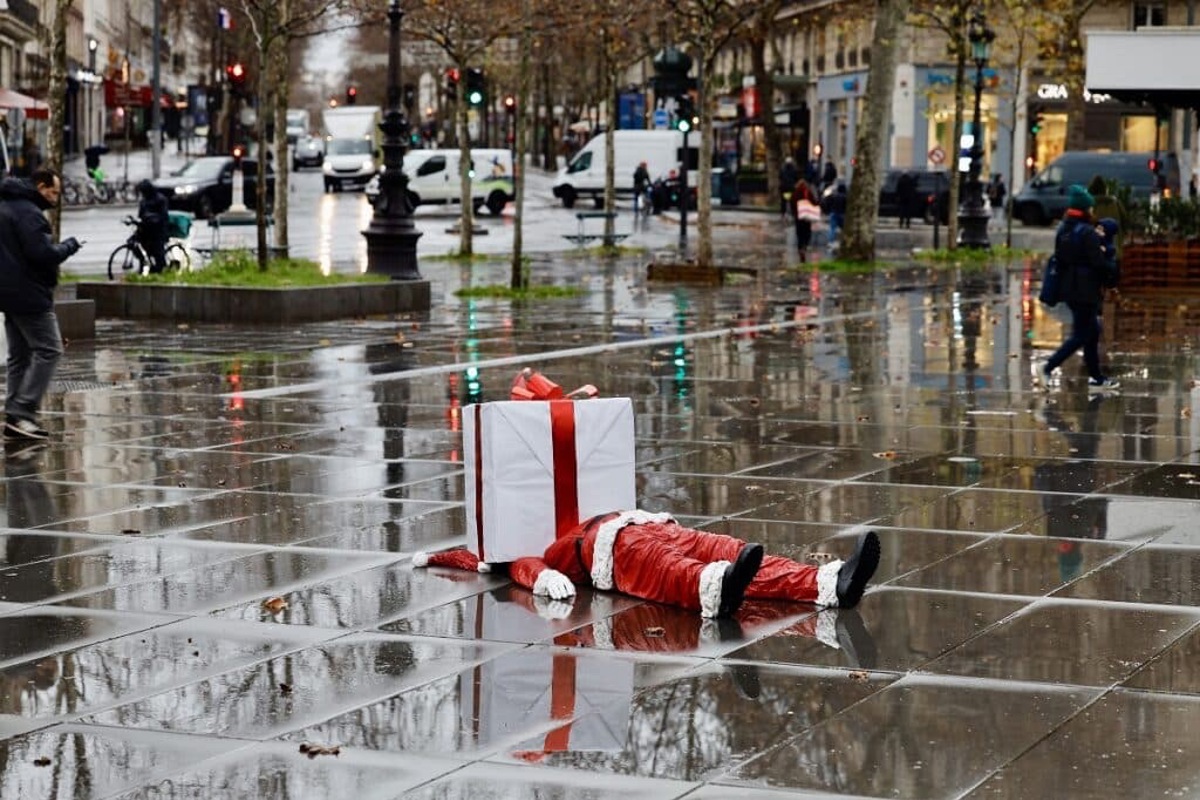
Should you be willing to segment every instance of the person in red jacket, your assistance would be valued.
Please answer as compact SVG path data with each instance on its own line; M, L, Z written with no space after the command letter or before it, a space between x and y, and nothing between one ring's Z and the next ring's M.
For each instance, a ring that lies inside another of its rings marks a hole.
M777 556L765 556L761 545L728 536L686 528L667 515L635 510L597 515L555 540L540 557L521 558L508 565L512 580L536 594L562 600L575 596L577 585L591 585L600 590L614 590L644 599L698 611L708 619L734 615L744 598L808 602L827 607L851 608L858 603L881 557L879 539L873 531L859 536L853 555L846 561L832 561L820 567ZM484 571L489 567L462 549L414 556L414 566L447 566Z

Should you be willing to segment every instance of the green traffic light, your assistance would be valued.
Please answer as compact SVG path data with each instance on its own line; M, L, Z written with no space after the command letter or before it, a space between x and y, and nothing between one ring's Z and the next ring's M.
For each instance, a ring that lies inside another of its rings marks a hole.
M468 98L469 103L473 105L480 105L483 101L483 96L482 92L476 90L469 93Z
M682 132L686 132L690 131L691 127L691 121L685 118L678 120L677 125L677 129Z

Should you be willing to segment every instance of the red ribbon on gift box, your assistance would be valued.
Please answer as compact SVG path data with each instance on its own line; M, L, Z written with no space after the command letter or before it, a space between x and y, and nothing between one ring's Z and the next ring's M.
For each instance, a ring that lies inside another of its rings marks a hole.
M593 397L599 393L595 386L588 384L566 394L560 386L533 369L526 368L515 376L510 394L511 400L537 400L549 402L551 429L554 488L556 535L561 536L571 531L579 522L577 487L578 475L575 444L574 400ZM480 560L487 561L484 549L482 434L481 404L475 406L475 464L476 526Z

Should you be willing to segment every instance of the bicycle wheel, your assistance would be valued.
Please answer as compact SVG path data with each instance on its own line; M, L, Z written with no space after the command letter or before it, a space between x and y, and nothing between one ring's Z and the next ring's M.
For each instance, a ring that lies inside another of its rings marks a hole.
M74 182L65 182L62 187L62 199L64 204L68 206L75 206L80 204L81 200L79 188Z
M147 257L141 247L133 244L126 243L116 248L110 256L108 263L108 279L113 280L119 274L124 274L136 269L136 274L142 274L147 264Z
M107 183L96 183L94 186L96 197L99 203L104 204L108 204L112 202L114 194L112 189Z
M125 203L134 204L140 200L139 193L135 184L125 180L120 186L119 191L120 199Z
M166 271L191 271L191 260L190 255L187 249L182 243L176 242L169 244L165 249Z

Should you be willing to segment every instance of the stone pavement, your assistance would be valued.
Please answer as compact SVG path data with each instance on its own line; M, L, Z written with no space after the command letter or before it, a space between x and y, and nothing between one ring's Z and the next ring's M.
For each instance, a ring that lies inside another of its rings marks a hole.
M0 798L770 798L792 796L1031 798L1200 796L1200 326L1193 299L1130 302L1106 312L1106 355L1125 384L1122 393L1089 397L1076 364L1046 393L1031 380L1062 326L1036 304L1036 264L963 270L917 266L862 275L799 270L778 233L727 230L722 257L761 266L761 276L716 289L646 284L644 255L609 261L560 255L536 261L536 275L584 286L583 297L526 304L456 299L455 288L505 280L505 262L431 266L436 308L427 319L359 320L274 330L102 321L97 341L71 343L45 419L55 442L32 454L10 446L5 454L0 562ZM411 568L412 552L463 543L461 406L474 395L501 400L516 369L533 365L569 388L587 382L635 400L641 506L765 544L770 552L798 556L813 548L845 554L856 530L878 529L885 551L875 585L856 611L824 611L789 603L747 604L732 625L611 594L584 592L571 607L537 601L499 576ZM299 752L302 743L341 747L338 755Z

